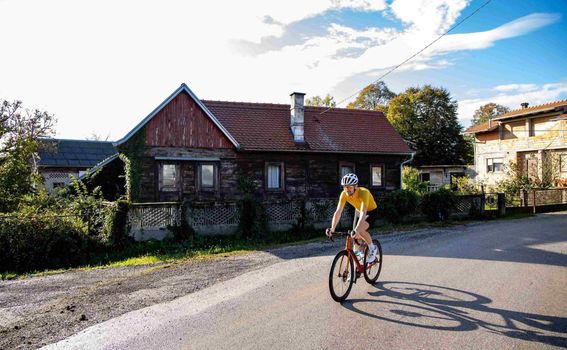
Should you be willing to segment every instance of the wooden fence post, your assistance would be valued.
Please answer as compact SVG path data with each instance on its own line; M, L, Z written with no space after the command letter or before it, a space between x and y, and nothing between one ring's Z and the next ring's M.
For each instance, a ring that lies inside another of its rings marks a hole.
M537 206L536 201L536 189L533 189L533 213L535 214L537 212L536 207Z

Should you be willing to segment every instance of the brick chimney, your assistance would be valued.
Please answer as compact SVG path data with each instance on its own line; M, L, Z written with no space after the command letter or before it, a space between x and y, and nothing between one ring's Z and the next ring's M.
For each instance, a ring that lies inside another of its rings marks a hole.
M290 120L290 126L294 139L295 143L301 143L305 142L304 133L304 99L305 93L294 92L290 95L291 97Z
M529 104L530 103L525 102L523 103L521 103L522 110L523 109L528 108Z

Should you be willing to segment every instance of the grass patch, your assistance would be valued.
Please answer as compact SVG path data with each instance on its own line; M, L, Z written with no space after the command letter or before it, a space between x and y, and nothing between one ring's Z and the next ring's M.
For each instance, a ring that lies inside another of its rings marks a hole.
M190 259L203 259L212 258L219 255L228 255L241 254L248 251L261 250L294 244L303 244L309 242L322 240L324 236L322 230L301 232L292 230L284 232L271 232L262 237L248 240L235 236L195 236L180 242L172 240L137 242L132 243L121 249L111 249L93 255L87 265L74 268L39 271L18 274L14 273L6 273L0 274L1 279L12 279L30 276L42 276L51 275L68 271L80 271L111 267L148 265L158 263L165 263Z
M13 273L0 273L0 280L10 280L15 279L19 276L17 274Z
M28 272L20 274L5 272L0 274L0 280L10 280L30 276L43 276L56 274L71 270L78 271L112 267L148 265L158 263L165 263L190 259L203 259L212 258L221 254L226 255L241 254L248 251L271 249L284 246L304 244L311 242L321 242L327 240L322 230L312 230L303 232L298 229L284 232L272 232L262 237L248 240L235 236L195 236L185 241L177 242L172 240L137 242L131 244L121 249L113 249L93 255L88 265L74 268ZM450 227L484 220L452 220L441 222L423 222L396 224L384 222L369 231L374 235L386 235L404 231L412 231L430 228ZM509 220L520 219L533 216L533 214L515 213L496 219Z

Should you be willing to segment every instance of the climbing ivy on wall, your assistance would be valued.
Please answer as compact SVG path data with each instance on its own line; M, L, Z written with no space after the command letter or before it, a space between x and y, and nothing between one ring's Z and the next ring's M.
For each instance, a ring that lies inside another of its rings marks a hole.
M127 142L119 146L118 149L121 159L125 164L126 188L127 197L130 201L135 202L140 198L141 187L142 169L143 158L145 149L146 135L145 127L140 130Z

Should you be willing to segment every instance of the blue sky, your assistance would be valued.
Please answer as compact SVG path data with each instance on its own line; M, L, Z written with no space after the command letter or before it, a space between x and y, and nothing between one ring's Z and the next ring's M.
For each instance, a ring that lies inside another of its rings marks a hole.
M290 92L301 91L310 96L330 94L345 107L351 96L385 72L416 52L487 1L483 0L363 0L214 1L197 3L179 0L147 1L5 0L0 0L0 34L4 49L0 59L0 99L21 99L26 107L46 110L58 117L57 136L64 138L87 138L94 134L112 140L120 139L184 81L201 99L256 102L289 103ZM489 4L423 53L384 79L393 92L401 92L409 87L427 84L447 88L459 104L459 119L468 128L473 112L484 103L495 102L516 109L522 101L534 105L567 98L567 0L492 0Z

